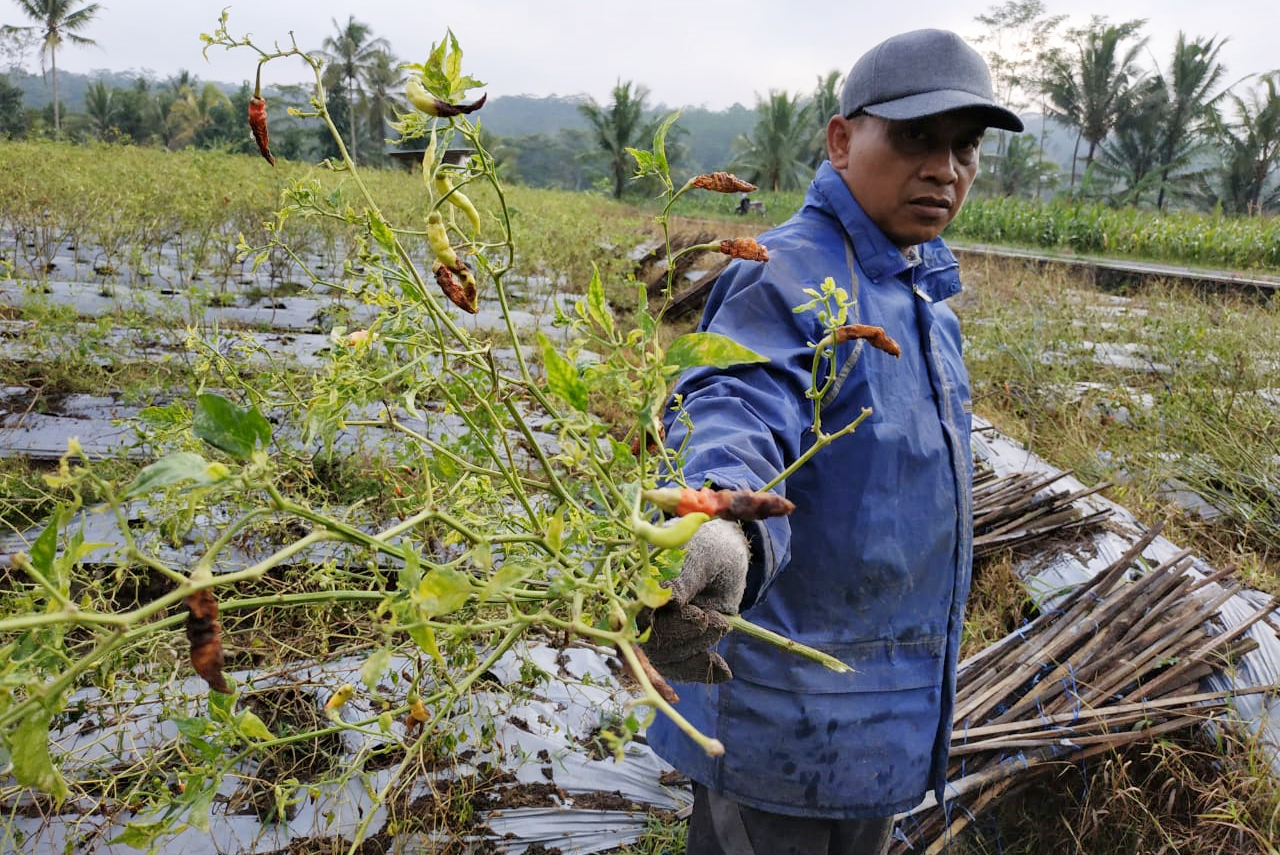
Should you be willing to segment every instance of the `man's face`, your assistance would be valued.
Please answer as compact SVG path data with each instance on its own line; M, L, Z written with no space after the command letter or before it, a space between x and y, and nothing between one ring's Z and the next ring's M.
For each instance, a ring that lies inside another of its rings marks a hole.
M963 110L913 120L895 121L864 114L851 119L837 116L830 120L827 130L829 158L864 211L898 247L905 248L936 238L959 211L978 170L979 150L985 126L980 117Z

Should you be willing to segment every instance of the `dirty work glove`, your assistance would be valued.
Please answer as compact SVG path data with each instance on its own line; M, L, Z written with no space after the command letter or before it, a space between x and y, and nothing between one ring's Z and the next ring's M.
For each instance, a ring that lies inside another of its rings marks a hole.
M647 610L637 618L640 629L650 628L650 636L643 649L656 669L669 679L680 682L720 683L733 677L729 667L720 655L710 650L730 629L725 615L737 614L745 588L750 552L745 536L737 523L713 518L702 525L688 542L680 575L670 583L672 595L668 603L653 611Z

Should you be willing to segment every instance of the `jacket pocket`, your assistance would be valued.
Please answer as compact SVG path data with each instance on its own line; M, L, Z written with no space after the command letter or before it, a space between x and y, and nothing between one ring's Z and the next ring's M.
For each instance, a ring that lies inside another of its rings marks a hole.
M753 638L731 634L720 648L732 667L735 679L786 691L809 694L840 694L870 692L887 692L940 686L943 678L946 643L944 636L932 636L906 641L878 640L849 644L819 645L819 649L850 666L851 672L839 673L809 659Z

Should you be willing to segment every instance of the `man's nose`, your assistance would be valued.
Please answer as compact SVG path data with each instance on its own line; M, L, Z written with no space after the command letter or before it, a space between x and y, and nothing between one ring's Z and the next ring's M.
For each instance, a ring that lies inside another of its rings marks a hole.
M958 178L959 170L955 154L950 146L934 146L929 149L921 166L922 177L947 184L955 182Z

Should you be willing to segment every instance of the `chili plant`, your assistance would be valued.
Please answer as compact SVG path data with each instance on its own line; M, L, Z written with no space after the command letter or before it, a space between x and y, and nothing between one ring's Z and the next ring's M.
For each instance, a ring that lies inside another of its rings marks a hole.
M411 108L394 126L403 139L424 144L417 211L392 221L348 154L328 108L320 59L291 46L266 48L228 33L226 13L205 44L256 55L258 77L282 62L302 62L315 76L314 96L299 116L326 125L341 156L328 165L347 176L347 193L326 193L317 180L292 180L260 243L241 242L241 255L258 265L283 256L304 267L308 261L289 241L291 221L313 219L342 226L355 250L347 271L362 278L356 297L382 310L364 330L334 329L332 356L312 382L264 387L209 359L196 400L143 414L168 451L126 483L112 481L73 443L49 482L63 501L26 552L13 558L16 575L0 624L0 728L17 783L62 800L86 785L63 772L50 747L51 726L65 721L73 691L90 686L109 694L121 673L132 681L166 668L157 653L183 627L192 669L209 683L207 711L195 717L172 711L178 734L156 765L179 761L180 787L132 784L131 809L155 819L131 824L124 841L143 846L188 826L205 829L219 783L253 758L345 731L389 739L404 752L377 801L384 804L446 733L437 727L505 653L527 638L580 639L615 650L638 684L633 706L669 716L710 753L724 749L680 718L664 680L644 659L636 615L665 603L688 536L711 513L786 513L790 505L761 496L727 497L654 491L665 483L680 488L680 451L658 442L673 379L686 367L759 361L763 358L721 335L691 332L663 345L659 332L675 281L652 303L640 283L624 329L597 271L579 299L559 301L553 328L529 334L511 307L522 277L511 211L492 156L470 116L485 100L468 95L484 84L462 72L462 52L451 31L408 71ZM364 636L364 686L343 685L325 704L327 719L287 734L271 729L227 670L228 660L250 641L235 630L252 614L282 614L339 608ZM384 467L396 494L373 518L360 502L338 507L304 489L310 455L339 453L361 431L393 437ZM837 344L859 336L884 349L896 347L880 330L844 324L850 297L830 280L796 311L816 311L828 334L813 347L814 447L796 466L857 427L857 422L828 431L818 422L821 401L840 369ZM748 185L720 172L674 186L664 148L673 116L659 126L650 151L634 150L638 174L659 179L668 200L657 221L666 234L673 204L689 192L740 192ZM167 539L180 540L203 520L217 523L189 560L158 548L135 531L139 516ZM80 512L90 495L115 523L111 542L90 541ZM760 260L768 254L752 240L735 240L686 248ZM732 625L844 671L842 663L737 620ZM269 589L272 578L307 567L308 582L286 592ZM266 102L250 104L254 130L266 151ZM372 714L340 715L358 694L377 698ZM502 335L483 334L466 317L493 312ZM276 543L263 554L241 560L244 544L265 537ZM145 593L125 599L96 577L106 565L115 584ZM445 163L442 153L459 141L473 153L462 163ZM596 414L604 403L625 418L613 423ZM664 512L683 508L695 511L672 523ZM417 665L392 672L393 655ZM356 835L367 834L371 810Z

